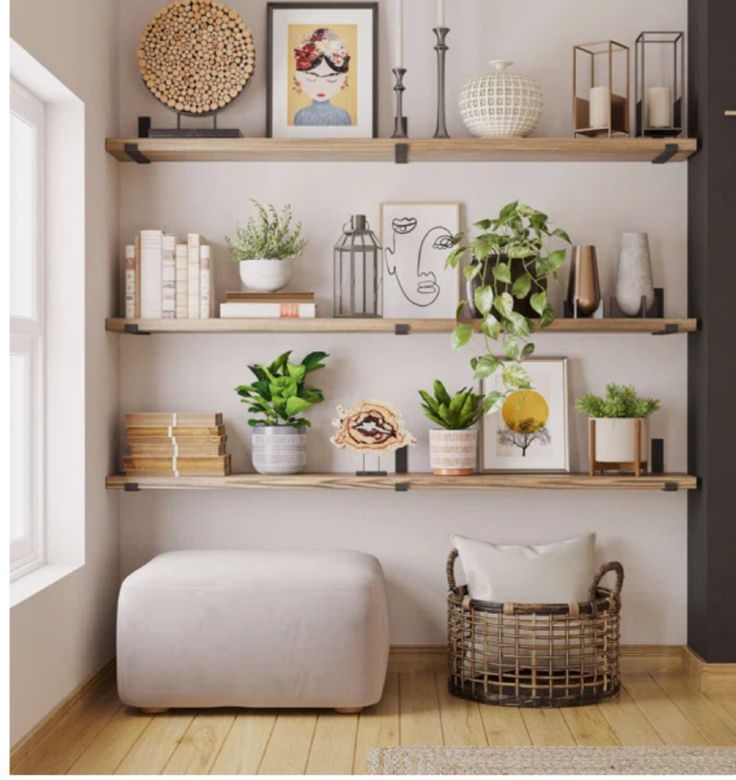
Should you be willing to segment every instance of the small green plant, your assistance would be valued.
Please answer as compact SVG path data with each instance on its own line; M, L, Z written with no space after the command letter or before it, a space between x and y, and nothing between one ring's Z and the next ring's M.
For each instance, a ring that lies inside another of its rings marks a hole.
M324 352L311 352L299 364L289 363L290 350L281 355L269 365L264 364L248 365L256 380L252 384L239 386L234 390L241 398L241 402L248 405L248 412L257 416L248 420L249 426L272 426L285 425L300 428L308 427L312 424L305 418L299 416L312 406L323 401L324 397L322 390L305 387L305 380L308 374L324 367L323 360L329 355Z
M621 386L610 382L606 387L605 398L591 394L586 394L577 401L575 409L593 418L645 418L660 408L660 400L651 398L640 398L637 394L634 387L630 385Z
M463 273L469 282L478 277L482 283L475 289L473 302L482 319L480 328L485 348L484 353L470 360L476 379L486 379L500 370L505 391L495 390L485 395L484 404L486 413L498 411L511 391L532 386L528 375L521 362L533 354L535 346L529 339L533 332L547 327L556 317L548 301L547 284L551 278L559 283L557 272L566 260L566 249L550 250L548 244L554 237L571 244L568 234L560 228L550 229L547 215L525 204L515 201L503 207L496 219L482 219L474 225L481 232L467 243L462 232L453 238L454 249L447 258L446 265L456 269L467 251L471 252L471 263L465 267ZM469 343L474 331L470 324L460 321L459 317L467 301L462 300L457 309L458 321L452 335L453 348L457 349ZM528 317L516 310L516 301L527 301L538 317Z
M292 260L299 256L307 244L307 240L301 237L302 225L300 221L292 227L292 211L290 205L284 206L280 213L270 204L264 206L257 201L251 200L257 212L257 217L250 217L245 228L237 226L232 236L226 237L230 249L232 258L237 261L263 259Z
M440 380L435 380L433 387L434 396L425 390L419 390L419 394L423 400L422 409L426 417L444 429L449 430L464 430L469 428L483 416L483 400L482 396L466 388L460 390L451 397Z

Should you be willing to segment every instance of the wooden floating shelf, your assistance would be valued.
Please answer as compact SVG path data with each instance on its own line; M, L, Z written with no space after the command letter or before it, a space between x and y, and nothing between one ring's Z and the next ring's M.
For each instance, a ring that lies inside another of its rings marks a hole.
M512 474L508 473L478 474L467 477L442 477L429 474L393 474L381 477L358 477L351 473L303 474L284 476L269 476L249 473L218 477L130 477L123 475L108 476L106 482L106 488L130 491L145 490L211 490L356 489L387 490L401 492L412 489L450 490L541 489L566 490L596 490L605 489L645 491L697 490L697 478L686 474L661 474L640 476L590 476L586 474Z
M494 139L461 138L445 139L279 139L263 138L205 139L138 138L106 139L106 151L121 162L185 162L189 161L292 162L601 162L682 162L697 151L697 139L693 138L516 138Z
M374 319L328 318L300 319L296 318L268 319L229 319L107 319L106 329L112 332L140 334L145 333L404 333L418 334L451 333L455 325L455 319ZM610 333L658 333L695 332L698 328L697 319L672 318L658 319L616 318L602 319L568 319L558 318L548 327L537 333L577 333L581 334ZM480 320L466 320L478 330L480 326Z

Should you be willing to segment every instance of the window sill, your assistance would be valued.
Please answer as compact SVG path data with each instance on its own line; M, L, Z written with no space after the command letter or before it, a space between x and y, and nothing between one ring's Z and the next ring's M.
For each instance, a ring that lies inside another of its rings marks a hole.
M10 605L11 609L67 576L81 567L81 565L60 565L48 564L34 570L10 583Z

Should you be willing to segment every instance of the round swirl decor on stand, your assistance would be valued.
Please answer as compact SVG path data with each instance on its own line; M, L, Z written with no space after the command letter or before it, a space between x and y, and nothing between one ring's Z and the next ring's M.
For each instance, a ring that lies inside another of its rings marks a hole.
M148 89L165 105L181 114L204 116L221 110L240 94L254 72L255 64L255 48L251 31L245 24L238 12L215 0L176 0L157 12L149 22L142 34L137 54L140 73Z
M534 81L522 75L507 71L514 62L507 60L491 60L489 64L494 69L489 73L473 79L466 83L461 92L460 99L460 111L464 124L474 136L487 138L525 136L531 132L538 122L542 112L543 98L541 87Z

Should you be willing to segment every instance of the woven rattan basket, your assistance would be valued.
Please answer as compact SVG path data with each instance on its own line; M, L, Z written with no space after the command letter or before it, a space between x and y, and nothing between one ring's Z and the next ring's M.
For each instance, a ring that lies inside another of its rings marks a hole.
M485 602L470 599L465 585L457 586L453 569L458 550L452 550L447 562L448 594L449 691L456 696L490 704L529 707L558 707L590 704L617 696L620 684L619 661L620 594L624 576L622 564L615 562L604 564L593 578L588 601L570 604L525 604ZM614 572L617 579L612 590L598 586L607 572Z

